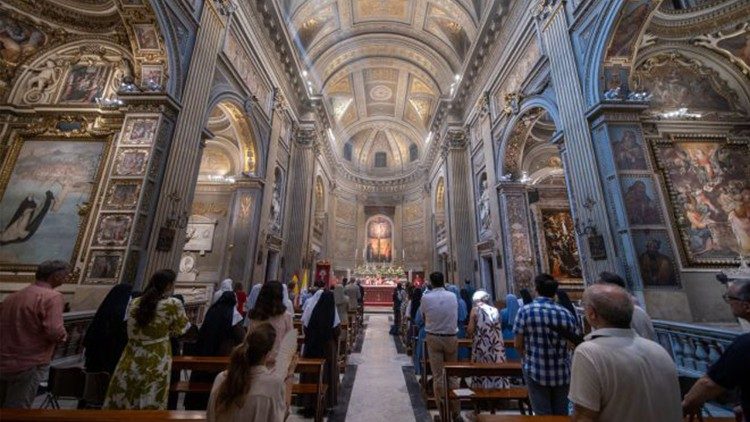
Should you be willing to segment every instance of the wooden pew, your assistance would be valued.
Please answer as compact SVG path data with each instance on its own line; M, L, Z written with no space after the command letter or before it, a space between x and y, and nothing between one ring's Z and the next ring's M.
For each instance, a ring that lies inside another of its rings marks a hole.
M300 374L306 373L317 374L317 383L303 384L295 383L292 387L292 395L316 395L316 422L322 421L325 405L325 398L328 387L323 381L325 359L314 359L300 358L295 369L295 373ZM214 372L220 372L226 369L229 362L229 356L173 356L172 370L188 370ZM170 390L174 392L192 392L209 393L213 383L191 383L187 381L179 381L172 384Z
M451 414L450 401L469 401L473 403L484 402L491 402L503 400L517 400L522 414L525 414L525 405L530 409L530 405L528 397L528 390L524 387L517 387L497 389L485 389L471 388L474 394L468 397L458 397L449 386L449 379L454 378L463 378L483 376L500 377L522 377L522 364L519 360L501 363L446 362L444 366L444 375L443 384L445 409L439 409L446 417Z
M131 422L136 420L146 422L160 422L164 421L175 422L189 421L194 422L206 421L206 411L165 411L143 410L86 410L64 409L60 410L46 409L0 409L0 419L4 422L102 422Z
M571 420L569 416L535 416L513 415L499 415L479 414L477 420L479 422L568 422ZM725 418L705 417L702 421L709 422L734 422L735 418Z

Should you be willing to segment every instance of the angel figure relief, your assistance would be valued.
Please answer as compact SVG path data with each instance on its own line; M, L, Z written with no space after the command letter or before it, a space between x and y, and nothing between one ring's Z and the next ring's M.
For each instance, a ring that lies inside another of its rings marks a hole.
M38 67L28 67L28 71L36 73L27 79L25 93L23 96L23 102L30 104L39 103L46 103L50 102L54 88L59 81L62 74L62 66L56 63L51 59L47 59L45 63Z

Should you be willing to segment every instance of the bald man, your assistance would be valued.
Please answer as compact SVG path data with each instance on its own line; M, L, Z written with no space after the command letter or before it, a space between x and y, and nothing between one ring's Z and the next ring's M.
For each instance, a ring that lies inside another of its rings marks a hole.
M569 398L574 404L575 410L574 421L604 421L677 422L682 420L679 385L676 367L669 354L658 344L639 336L630 328L634 305L628 292L618 286L609 284L595 284L585 290L583 300L585 315L593 330L576 350L573 357Z

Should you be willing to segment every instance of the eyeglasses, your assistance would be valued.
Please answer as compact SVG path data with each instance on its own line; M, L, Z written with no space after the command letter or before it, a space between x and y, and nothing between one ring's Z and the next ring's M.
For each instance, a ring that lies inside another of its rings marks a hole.
M729 302L733 300L740 301L745 301L741 298L736 296L731 295L727 292L723 294L722 297L724 301Z

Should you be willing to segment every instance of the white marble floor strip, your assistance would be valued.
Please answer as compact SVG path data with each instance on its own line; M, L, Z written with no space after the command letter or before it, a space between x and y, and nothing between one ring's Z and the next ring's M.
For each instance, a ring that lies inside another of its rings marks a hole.
M415 421L414 414L404 378L402 367L412 363L407 355L398 355L393 340L388 333L390 326L387 314L370 314L361 354L351 354L350 363L358 366L348 410L346 420L357 422L408 422Z

